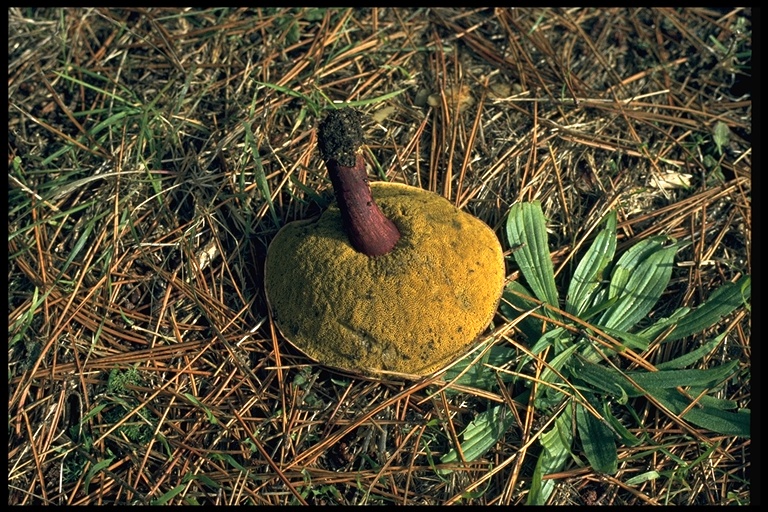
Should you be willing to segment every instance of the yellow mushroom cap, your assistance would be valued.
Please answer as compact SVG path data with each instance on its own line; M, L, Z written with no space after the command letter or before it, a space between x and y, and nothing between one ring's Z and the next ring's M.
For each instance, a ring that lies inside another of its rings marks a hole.
M343 230L340 211L334 204L317 219L289 223L280 230L268 248L265 269L265 290L277 327L291 343L307 355L325 365L370 375L386 372L422 376L440 369L465 352L493 319L503 288L505 271L501 246L494 232L480 220L458 209L441 196L418 188L393 183L371 183L372 195L384 214L395 223L402 236L391 252L372 258L354 250Z

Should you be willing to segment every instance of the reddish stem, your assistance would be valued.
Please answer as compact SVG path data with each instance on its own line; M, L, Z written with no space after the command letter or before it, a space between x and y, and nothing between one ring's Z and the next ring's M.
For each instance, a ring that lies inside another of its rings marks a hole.
M388 253L393 249L400 237L399 231L392 221L383 214L373 199L362 154L358 153L355 158L355 165L351 167L345 167L336 160L330 160L326 163L339 207L341 211L343 224L352 245L358 251L370 256L378 256Z
M343 225L353 247L358 251L370 256L379 256L390 252L399 240L400 234L394 223L383 214L373 199L361 150L362 140L361 115L356 111L348 108L330 112L320 124L318 131L318 141L321 154L326 163L342 217Z

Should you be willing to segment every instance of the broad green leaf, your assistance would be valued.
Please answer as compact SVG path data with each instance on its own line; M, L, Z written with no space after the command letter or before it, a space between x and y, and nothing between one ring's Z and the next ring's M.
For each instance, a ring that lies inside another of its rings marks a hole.
M586 361L582 361L580 366L572 372L575 380L585 382L594 388L612 396L619 397L625 394L630 397L639 396L647 392L655 396L655 390L662 389L672 389L680 386L685 387L713 388L731 376L739 361L735 361L719 366L706 369L681 369L650 372L646 371L628 372L627 377L636 383L640 389L638 389L619 371Z
M534 344L529 348L530 352L537 355L540 354L549 347L555 347L555 353L558 354L570 345L567 344L571 337L569 333L562 327L557 327L540 335ZM528 358L522 362L526 364L531 360Z
M510 320L514 320L523 313L538 307L536 303L525 299L522 297L532 297L531 292L523 285L518 281L511 281L505 288L500 305L500 310L503 315ZM532 344L543 333L543 322L537 318L529 315L516 325Z
M593 301L594 301L593 305L581 313L579 316L582 320L591 321L601 313L608 309L618 302L618 297L608 298L608 291L607 287L600 288L595 291Z
M497 405L479 414L466 428L462 433L461 451L466 461L473 461L485 454L504 434L514 421L514 417L509 411L506 405ZM440 459L442 464L458 461L458 452L454 448Z
M649 326L635 333L650 340L654 340L663 332L681 321L684 317L690 313L691 309L687 307L683 307L676 310L668 317L661 318Z
M730 363L706 369L689 369L669 370L653 372L642 371L640 372L628 372L627 375L644 390L668 389L675 388L679 386L696 386L706 388L710 388L719 384L731 376L739 361L731 361Z
M692 388L687 391L690 396L698 397L698 403L720 410L735 410L739 408L738 402L734 400L723 399L708 395L699 396L702 392L709 391L709 389Z
M712 340L704 344L698 348L686 353L679 357L669 361L655 365L658 370L663 370L682 369L697 362L708 354L718 346L728 333L724 332Z
M508 241L513 251L513 256L529 286L539 300L555 307L559 307L558 295L554 279L554 271L549 250L545 219L539 201L515 203L511 208L507 220L506 226Z
M722 155L722 151L723 147L727 145L729 141L730 136L730 132L729 128L726 123L719 121L715 124L713 132L713 140L717 148L718 154Z
M640 253L638 258L628 258L621 267L617 267L618 273L616 281L612 277L610 297L618 297L618 301L606 311L601 318L600 325L610 328L624 330L628 329L644 318L658 301L668 284L672 273L674 257L679 248L677 244L664 248L659 245L649 245Z
M547 367L541 372L540 379L541 381L551 383L561 382L561 378L554 371L560 372L565 364L570 358L574 351L579 348L577 344L573 344L552 358ZM548 386L539 386L539 392L549 388Z
M592 244L578 264L570 283L566 298L566 311L571 314L579 316L583 313L593 304L595 292L606 278L604 274L615 254L616 246L616 211L611 211L606 218L606 226L598 234Z
M654 389L652 395L673 413L679 414L688 409L682 419L694 425L717 433L750 438L750 419L751 415L749 411L737 412L724 411L707 405L698 404L690 408L691 401L673 389Z
M513 376L507 373L493 371L485 365L488 364L493 366L500 367L514 360L516 356L516 351L510 347L497 345L490 348L481 359L467 369L474 359L474 355L470 354L449 368L444 375L444 381L451 381L461 375L454 383L461 385L490 391L498 389L497 374L504 383L512 380Z
M727 283L721 286L712 294L708 300L682 319L666 339L668 341L673 341L707 329L716 323L723 317L739 307L746 304L751 296L751 276L743 276L735 283Z
M603 401L603 413L604 417L612 427L614 432L619 435L620 438L624 445L631 446L637 446L641 444L642 440L633 435L615 416L611 411L611 407L608 401Z
M630 278L640 263L646 259L652 254L663 248L663 241L668 239L665 237L658 236L643 240L634 245L621 255L611 272L611 280L609 290L609 298L618 297L622 295Z
M554 422L554 426L548 431L541 435L540 440L542 451L535 467L527 500L527 505L545 505L554 489L555 481L542 479L546 475L560 471L570 455L573 438L571 427L572 417L572 409L569 404Z
M628 397L640 396L642 393L629 383L625 377L619 372L611 368L588 361L580 361L578 366L571 372L575 381L580 381L586 383L596 391L601 391L604 393L618 398L622 404L626 404Z
M631 333L623 330L615 329L608 327L602 327L602 330L607 334L621 342L627 347L634 349L646 350L652 340L642 335Z
M576 404L576 424L585 454L592 468L601 473L613 474L617 471L618 463L617 450L613 433L600 419L596 418L581 405Z

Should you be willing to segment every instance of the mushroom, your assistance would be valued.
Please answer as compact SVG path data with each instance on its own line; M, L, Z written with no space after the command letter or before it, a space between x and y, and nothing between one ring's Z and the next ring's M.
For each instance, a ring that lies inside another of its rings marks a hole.
M319 150L329 172L336 199L318 218L287 223L277 234L268 248L265 266L265 291L276 325L285 338L306 355L327 366L372 376L388 373L417 377L436 372L464 353L491 322L497 308L505 278L504 260L498 237L484 222L462 211L437 194L411 186L385 182L369 183L362 151L361 114L348 108L330 112L318 127Z

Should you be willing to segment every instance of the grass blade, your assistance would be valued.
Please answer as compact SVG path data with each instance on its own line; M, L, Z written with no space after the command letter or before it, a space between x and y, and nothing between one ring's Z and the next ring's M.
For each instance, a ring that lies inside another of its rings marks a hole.
M92 479L98 472L108 467L113 462L114 458L109 458L100 461L93 465L89 470L84 480L84 489L88 490Z
M255 179L260 193L268 205L272 219L276 226L280 227L281 223L278 217L272 200L270 188L262 164L257 145L253 137L252 127L247 121L244 125L246 141L255 165Z
M186 483L176 486L165 493L157 499L152 501L152 505L163 505L169 502L181 492L186 487Z

